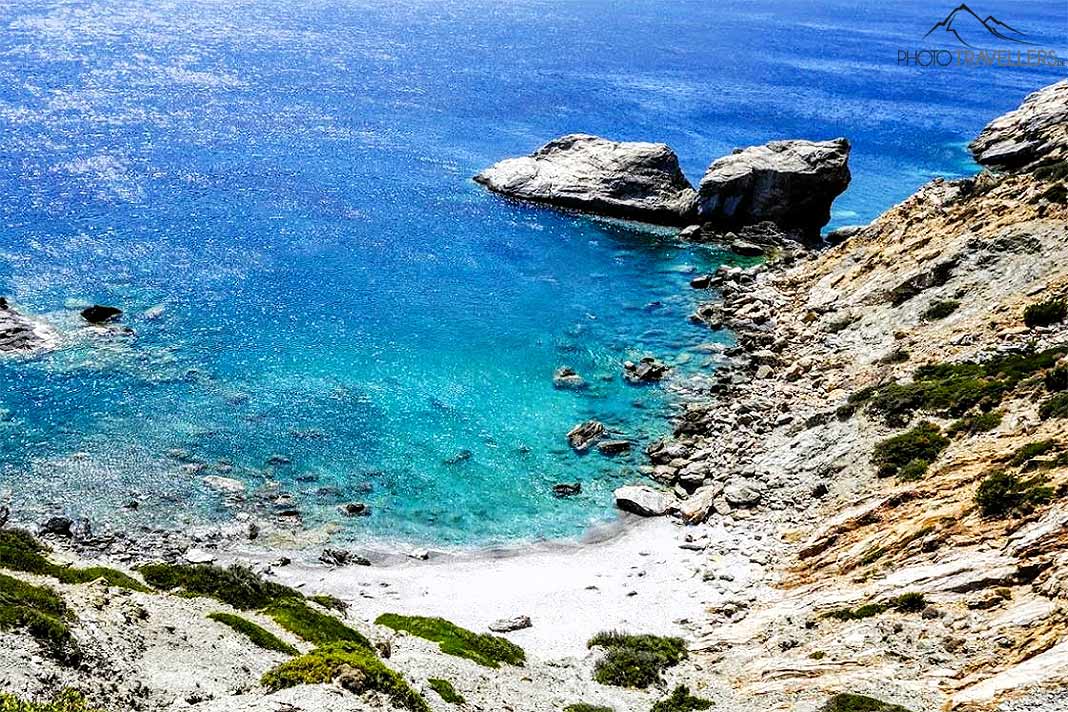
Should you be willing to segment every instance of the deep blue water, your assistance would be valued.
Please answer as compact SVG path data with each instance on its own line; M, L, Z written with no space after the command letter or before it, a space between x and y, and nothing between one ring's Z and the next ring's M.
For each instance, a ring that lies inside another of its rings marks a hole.
M953 7L909 0L896 3L652 0L301 2L170 1L0 1L0 292L58 325L65 348L37 360L0 362L0 494L29 514L57 509L123 521L195 522L231 511L200 478L221 473L245 481L251 493L292 493L311 526L335 520L335 503L357 499L372 505L372 517L342 522L346 534L469 544L572 534L612 514L610 490L634 475L640 457L612 460L569 453L562 435L573 423L595 416L642 442L663 431L671 400L660 388L636 389L621 383L619 363L652 352L690 372L714 367L693 345L718 338L686 323L697 297L686 289L689 273L724 261L717 251L678 246L669 235L508 203L482 192L468 177L501 157L525 153L557 134L575 131L671 143L695 184L709 161L737 146L788 137L852 139L854 184L835 205L834 224L865 222L933 176L971 172L964 145L989 119L1015 106L1025 94L1064 75L1064 69L1004 68L931 70L897 66L897 49L922 47L921 35ZM981 7L1068 56L1068 10L1063 0L1027 1ZM102 336L80 326L77 309L87 301L118 305L137 336ZM551 372L563 363L576 367L594 386L583 394L553 390ZM548 489L560 481L582 481L583 496L561 502ZM135 513L120 508L133 497L142 503Z

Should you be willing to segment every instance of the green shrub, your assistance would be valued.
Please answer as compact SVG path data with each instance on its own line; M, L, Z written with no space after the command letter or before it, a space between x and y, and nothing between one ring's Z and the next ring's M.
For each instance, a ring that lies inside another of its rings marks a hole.
M1042 404L1039 410L1040 417L1044 420L1052 418L1068 418L1068 393L1061 393L1054 396Z
M274 691L303 684L326 684L336 679L349 691L356 693L372 690L385 694L398 706L417 712L430 712L430 708L420 694L413 690L401 676L381 662L370 650L359 644L347 642L326 645L297 658L280 664L263 675L261 683L270 690Z
M994 518L1005 518L1010 516L1030 514L1037 507L1048 503L1053 500L1054 490L1046 484L1047 480L1043 477L1037 477L1022 479L1016 475L1003 470L998 470L987 475L980 484L975 495L975 500L983 516Z
M982 413L967 415L951 424L947 432L952 437L963 433L971 435L983 432L988 432L998 427L1003 419L1004 413L1000 410L993 410L986 413Z
M1062 364L1052 369L1046 373L1044 381L1047 389L1052 392L1060 392L1068 390L1068 365Z
M577 703L566 706L562 712L614 712L613 708L585 703Z
M1034 458L1048 453L1057 449L1058 445L1056 441L1052 440L1045 440L1029 443L1022 446L1016 450L1010 462L1015 466L1020 466L1025 464Z
M21 572L37 574L54 578L63 583L78 584L103 579L113 586L144 592L149 591L146 587L125 573L105 567L76 568L63 566L53 563L47 556L49 550L39 542L27 531L19 529L0 529L0 568Z
M16 630L25 632L37 641L50 657L65 665L75 665L81 660L81 652L70 630L69 622L73 617L62 598L51 588L33 585L0 573L0 630Z
M452 684L448 680L437 678L431 678L427 680L429 685L445 702L452 704L463 704L465 701L464 697L456 691Z
M335 610L342 613L348 610L350 604L334 596L327 594L318 594L307 598L325 608Z
M847 693L843 693L834 696L823 706L819 712L909 712L911 711L901 706L888 703L862 695Z
M907 362L910 358L910 353L906 350L898 348L878 360L879 364L887 365L896 364Z
M891 599L891 607L897 611L903 613L916 613L921 611L927 606L924 594L917 592L909 592Z
M152 564L139 567L138 572L149 585L161 590L182 589L191 594L213 598L241 610L261 609L276 601L287 598L303 598L299 592L283 585L267 581L250 569L236 565L225 569L214 565L196 564L189 565L177 564Z
M0 693L0 712L93 712L82 694L74 690L64 690L47 702L34 702L22 700L13 695Z
M362 634L333 617L312 609L303 600L292 598L284 598L263 609L264 614L270 617L284 629L313 644L320 645L336 642L354 642L369 649L373 648L372 643Z
M217 612L207 615L211 619L217 621L248 637L253 644L263 649L281 652L290 655L296 655L300 652L295 648L260 626L239 616L221 612Z
M893 610L903 613L913 613L921 611L926 605L925 598L922 593L906 593L883 602L874 602L863 604L855 608L846 607L835 609L823 614L823 618L830 618L842 621L862 620Z
M1050 202L1063 205L1068 203L1068 188L1063 184L1058 183L1050 186L1040 194L1031 199L1031 203L1037 203L1044 199Z
M478 634L460 627L442 618L411 616L387 613L376 618L376 624L381 625L438 643L442 652L471 660L486 667L497 668L501 662L521 666L525 661L525 653L522 648L502 637L486 634Z
M685 641L680 638L649 635L635 635L617 632L601 632L588 641L588 647L603 647L606 653L595 665L594 680L602 684L633 688L642 688L661 683L661 672L687 658L688 653Z
M955 312L960 307L960 302L955 300L937 300L932 302L922 315L925 320L938 320L946 318Z
M948 446L950 441L943 436L939 427L931 422L923 422L910 430L877 443L873 451L872 459L882 477L904 474L917 480L926 470L928 465Z
M1037 179L1047 181L1055 181L1068 178L1068 161L1061 161L1055 163L1049 164L1036 169L1033 174Z
M1068 314L1068 304L1062 299L1052 299L1029 305L1024 311L1024 322L1030 328L1049 326L1063 321Z
M709 709L714 704L709 700L692 696L686 686L680 685L674 689L670 696L655 703L649 712L691 712Z

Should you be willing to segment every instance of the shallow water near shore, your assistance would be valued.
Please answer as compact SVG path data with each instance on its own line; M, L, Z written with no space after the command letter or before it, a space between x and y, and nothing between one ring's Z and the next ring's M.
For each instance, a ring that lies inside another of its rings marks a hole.
M86 3L38 2L0 5L0 121L6 138L0 164L0 292L57 325L65 348L38 359L0 362L0 493L30 517L57 510L123 524L181 525L229 518L233 504L203 477L237 478L264 515L298 508L308 526L337 522L346 536L468 546L572 535L614 516L610 491L637 476L640 453L618 459L570 453L563 435L573 424L594 416L640 445L667 431L673 397L660 387L634 388L622 382L620 363L649 352L675 363L677 378L715 368L698 343L728 340L686 322L700 296L688 288L689 277L731 259L717 250L678 245L671 234L511 203L485 193L468 178L483 166L571 130L670 143L694 183L710 160L735 147L782 137L851 138L854 185L835 205L834 225L867 221L932 176L971 172L964 145L989 118L1016 105L1024 93L1057 78L1056 69L920 70L896 65L896 47L913 43L947 10L916 2L858 11L849 2L786 8L780 3L608 2L398 3L175 2L151 10L128 0ZM1063 3L1013 4L1011 20L1053 46L1064 42ZM119 305L133 334L84 328L77 309L92 302ZM552 372L562 364L576 368L591 385L582 393L553 389ZM551 495L556 482L582 482L583 495L562 501ZM341 519L337 504L367 502L373 516Z

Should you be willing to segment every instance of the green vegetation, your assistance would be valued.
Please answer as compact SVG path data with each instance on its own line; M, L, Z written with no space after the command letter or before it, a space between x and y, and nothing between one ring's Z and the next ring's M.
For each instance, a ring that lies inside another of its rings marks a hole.
M866 388L853 394L848 401L857 406L865 404L869 412L882 416L888 425L903 426L918 412L926 412L937 416L958 418L977 406L984 412L995 409L1006 395L1027 379L1055 366L1066 350L1062 347L1039 352L1001 355L981 363L973 362L928 365L915 369L911 383L892 383Z
M0 693L0 712L93 712L80 692L73 690L64 690L47 702L33 702L21 700L13 695Z
M960 302L956 300L934 300L928 307L921 316L927 320L938 320L946 318L955 312L960 307Z
M420 694L413 690L400 675L382 663L370 650L359 644L341 641L318 648L309 653L281 664L264 674L261 681L264 686L273 691L304 684L328 683L336 679L346 689L355 693L374 690L389 696L393 703L414 712L429 712L430 708Z
M919 479L928 467L949 444L949 439L943 436L939 427L931 422L922 422L911 430L879 442L873 451L872 460L877 467L879 476L884 477L899 475L904 479Z
M116 570L104 567L77 568L62 566L54 563L47 558L49 550L39 542L27 531L19 529L0 529L0 568L52 577L63 583L72 584L84 583L103 578L110 585L145 592L149 591L144 585L126 574Z
M1048 400L1041 405L1039 411L1040 417L1044 420L1052 418L1068 418L1068 393L1059 393Z
M307 598L325 608L335 610L343 613L348 610L349 606L346 602L334 596L327 594L316 594Z
M1010 463L1015 466L1020 466L1025 464L1034 458L1056 450L1059 445L1053 440L1043 440L1029 443L1017 449L1013 455Z
M452 684L448 680L437 678L431 678L427 680L429 685L445 702L452 704L463 704L465 701L464 697L456 691Z
M850 315L847 315L831 321L827 324L826 329L827 333L834 334L841 332L847 328L857 320L857 318Z
M808 655L808 658L818 661L826 658L826 652L821 650L816 650L818 651L814 651Z
M824 614L823 618L830 618L841 621L859 620L875 616L893 610L903 613L916 613L926 608L926 601L922 593L911 592L892 598L885 602L876 602L864 604L855 608L846 607L832 610Z
M911 712L906 708L901 706L883 702L874 698L856 694L843 693L834 696L821 708L820 712Z
M563 712L615 712L611 707L595 705L585 703L574 703L564 708Z
M1003 518L1029 514L1037 507L1053 500L1054 490L1047 485L1047 478L1039 476L1023 479L1016 475L1003 470L997 470L987 475L980 484L974 499L984 517Z
M241 610L261 610L285 629L315 645L344 641L357 643L369 649L373 646L364 636L335 618L312 609L298 591L283 585L268 581L249 569L235 565L225 569L210 565L154 564L141 567L138 571L150 585L163 590L181 590L193 595L213 598Z
M1002 410L993 410L988 412L967 415L951 424L947 431L950 436L956 436L960 434L972 435L993 430L999 426L1002 421L1004 414Z
M1049 187L1039 195L1034 197L1031 202L1036 203L1044 199L1050 202L1061 204L1068 204L1068 187L1061 183L1057 183Z
M1036 169L1033 174L1037 179L1047 181L1056 181L1068 178L1068 160L1046 165Z
M642 688L661 683L661 672L665 669L676 665L688 656L686 644L681 638L650 635L634 635L617 632L602 632L593 637L588 643L588 647L603 647L606 653L595 665L594 680L602 684L633 688Z
M1062 299L1052 299L1029 305L1024 311L1024 322L1030 328L1049 326L1063 321L1068 314L1068 304Z
M12 577L0 574L0 630L16 630L25 632L35 639L50 656L63 664L76 665L80 660L81 654L69 627L69 620L73 617L62 598L51 588L33 585Z
M213 598L241 610L261 609L276 601L287 598L303 598L300 593L288 587L265 580L250 569L235 565L225 569L211 565L193 564L152 564L140 567L138 571L144 580L157 589L164 590L182 589L191 594Z
M384 626L438 643L442 652L471 660L486 667L497 668L502 662L521 666L525 661L525 653L523 649L502 637L486 634L478 634L460 627L442 618L411 616L387 613L376 618L376 624Z
M1046 373L1044 381L1047 389L1052 392L1060 392L1068 390L1068 365L1062 364L1052 369Z
M670 696L655 703L649 712L690 712L709 709L713 705L711 701L693 696L689 693L689 689L683 685L676 687Z
M285 642L270 632L258 625L239 616L222 612L216 612L208 615L210 619L217 621L248 637L252 643L263 649L281 652L290 655L299 655L299 650Z
M373 648L371 642L364 636L335 618L312 609L301 599L286 598L277 601L262 611L273 619L282 627L308 642L319 645L335 642L354 642L369 649Z
M911 356L908 351L900 348L895 349L887 355L878 360L879 364L887 365L903 363L908 361Z

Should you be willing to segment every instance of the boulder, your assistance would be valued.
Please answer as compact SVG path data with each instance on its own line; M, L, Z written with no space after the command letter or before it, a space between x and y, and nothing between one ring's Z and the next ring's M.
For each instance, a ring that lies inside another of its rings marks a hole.
M351 502L340 505L338 508L341 514L351 517L362 516L369 516L371 512L369 507L365 503L359 502Z
M508 619L503 619L495 621L489 625L489 629L494 632L501 633L506 633L521 630L532 627L532 622L529 616L523 615Z
M631 383L646 383L659 381L663 379L670 370L670 367L653 357L644 357L637 363L629 361L624 362L624 378Z
M995 119L987 125L969 147L977 163L989 167L1008 169L1018 169L1068 159L1068 80L1063 80L1030 94L1018 108Z
M601 455L612 456L628 452L631 448L631 442L624 440L604 440L597 444L598 451Z
M674 225L688 225L696 193L681 171L676 154L666 145L657 143L617 142L586 134L570 134L549 142L528 156L504 160L478 174L474 179L492 191L514 198L581 210L614 217Z
M558 498L563 498L577 495L577 494L581 493L581 483L575 482L577 483L560 483L553 486L553 494Z
M122 315L122 310L114 307L99 305L94 305L81 310L81 315L88 323L96 325L103 324L114 320Z
M674 510L677 505L675 498L669 494L644 485L619 487L614 493L616 505L621 510L644 516L662 516Z
M324 549L320 555L319 560L326 565L336 567L342 567L351 565L370 566L371 562L366 558L348 551L339 549Z
M553 381L554 387L558 389L569 389L578 390L586 388L587 385L584 379L575 371L572 368L564 366L559 368L554 372Z
M73 522L70 518L63 516L53 516L43 522L39 527L39 534L61 536L69 538L73 536L72 528Z
M819 142L799 140L776 141L763 145L737 150L732 154L718 159L711 164L700 184L697 205L698 216L703 221L726 226L739 226L769 221L784 229L797 229L809 236L818 236L819 229L829 221L831 203L848 186L851 177L848 167L850 144L845 138Z
M729 504L735 507L749 507L758 504L762 498L761 492L750 483L741 479L736 479L728 483L723 490L723 496Z
M604 425L598 421L594 420L589 420L576 426L569 431L567 435L568 442L571 447L578 452L585 452L592 445L604 437L607 431Z

